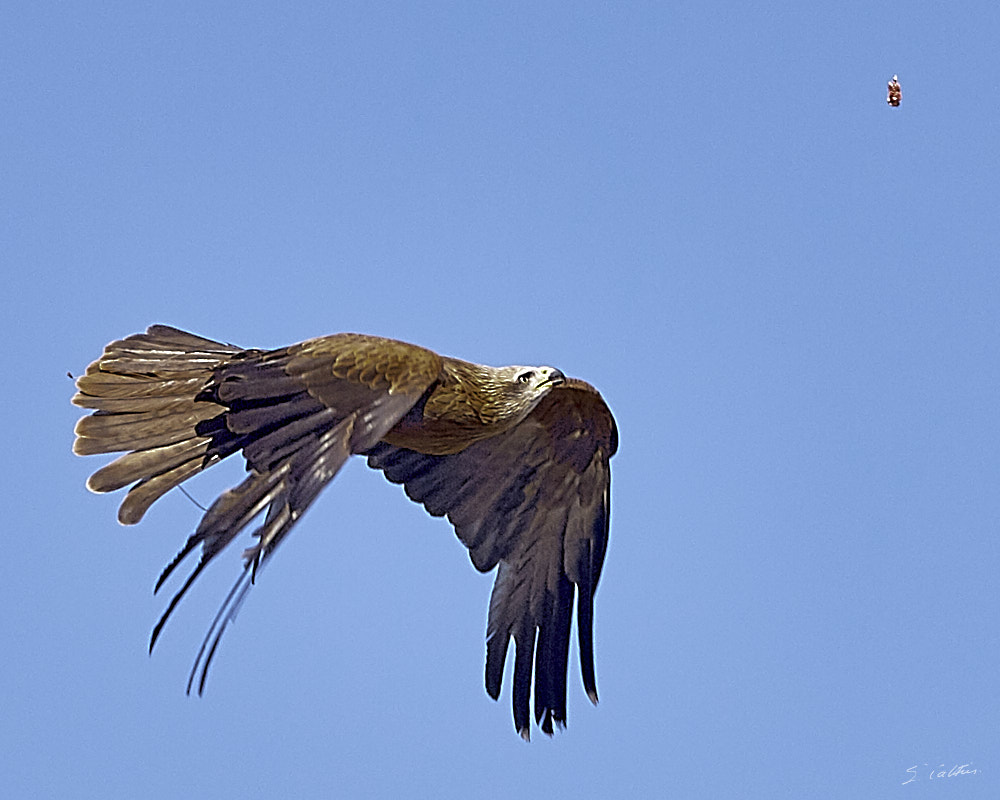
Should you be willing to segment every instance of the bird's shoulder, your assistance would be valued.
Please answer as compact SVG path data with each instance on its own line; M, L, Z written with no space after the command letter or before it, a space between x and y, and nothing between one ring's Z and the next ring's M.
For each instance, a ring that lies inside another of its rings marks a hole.
M613 414L600 392L588 382L575 378L568 378L564 383L553 388L522 424L539 428L544 432L553 451L559 459L573 464L579 472L584 470L596 451L601 451L605 458L610 458L618 450L618 430Z

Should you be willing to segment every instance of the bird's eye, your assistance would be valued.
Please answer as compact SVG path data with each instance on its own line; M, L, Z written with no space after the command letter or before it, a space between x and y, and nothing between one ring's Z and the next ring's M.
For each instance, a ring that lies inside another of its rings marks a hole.
M534 376L534 371L529 370L518 375L516 379L519 383L525 384L531 381Z

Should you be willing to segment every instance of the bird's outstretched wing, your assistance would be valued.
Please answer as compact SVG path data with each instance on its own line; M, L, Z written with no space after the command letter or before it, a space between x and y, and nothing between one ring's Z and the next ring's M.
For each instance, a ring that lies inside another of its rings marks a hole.
M427 349L391 340L344 333L270 351L242 349L204 339L160 324L142 333L111 343L80 379L74 403L96 411L78 422L74 450L80 454L131 451L92 475L87 486L100 493L134 484L118 510L121 523L137 523L156 498L201 470L241 449L250 475L238 486L222 494L210 507L178 556L166 567L156 586L157 590L191 551L201 546L201 559L169 604L151 636L151 649L176 605L212 559L263 512L265 521L253 532L259 541L246 552L246 567L210 628L191 674L189 689L201 664L200 692L218 641L248 591L258 566L267 560L298 519L351 454L369 450L402 418L438 377L442 359Z
M585 382L571 379L553 389L521 423L502 434L473 444L455 455L434 456L380 442L368 452L368 465L383 471L390 481L404 484L407 495L434 515L447 515L461 541L469 548L472 562L481 572L499 566L489 607L485 687L494 700L499 696L509 640L515 641L513 704L515 728L526 739L530 730L529 699L534 671L534 715L545 733L565 724L568 655L573 601L576 596L582 682L592 702L597 703L593 650L593 601L607 545L610 514L610 458L617 449L617 429L609 409L597 391Z

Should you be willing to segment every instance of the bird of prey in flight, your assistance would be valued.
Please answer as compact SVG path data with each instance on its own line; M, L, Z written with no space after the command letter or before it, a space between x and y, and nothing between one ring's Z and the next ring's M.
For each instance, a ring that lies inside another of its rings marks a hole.
M901 103L901 98L902 94L901 90L901 86L898 80L898 76L894 74L892 78L887 85L887 104L893 107L899 107Z
M249 475L214 501L176 558L166 566L156 585L157 591L187 556L200 547L200 556L152 632L151 651L172 611L205 567L253 521L262 518L244 555L244 568L207 632L187 682L201 693L217 645L263 565L320 492L352 454L359 454L434 516L446 515L479 571L497 570L488 613L485 682L489 696L498 699L510 639L515 642L512 698L515 729L527 740L530 732L529 700L534 683L534 720L546 734L565 725L568 657L572 611L575 599L582 683L591 702L597 702L593 649L593 602L607 546L610 514L610 461L619 437L612 413L596 389L551 367L489 367L441 356L417 345L345 332L273 350L246 349L213 341L167 326L155 326L111 344L78 380L74 404L95 411L77 422L74 450L79 455L126 452L88 478L91 491L108 492L131 486L117 513L121 524L136 524L156 499L207 467L241 450Z

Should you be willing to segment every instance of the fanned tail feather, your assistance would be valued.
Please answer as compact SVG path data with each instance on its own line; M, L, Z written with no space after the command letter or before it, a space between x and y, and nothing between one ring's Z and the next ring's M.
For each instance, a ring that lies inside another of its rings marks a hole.
M76 405L96 411L77 422L74 450L79 455L131 451L93 474L86 485L94 492L108 492L135 483L119 509L119 520L124 524L136 524L155 500L218 459L209 452L213 437L198 434L198 425L219 416L225 407L197 399L213 378L214 370L240 352L239 348L211 341L165 326L152 326L146 333L134 335L108 345L103 354L77 381L78 392L72 400Z

